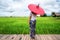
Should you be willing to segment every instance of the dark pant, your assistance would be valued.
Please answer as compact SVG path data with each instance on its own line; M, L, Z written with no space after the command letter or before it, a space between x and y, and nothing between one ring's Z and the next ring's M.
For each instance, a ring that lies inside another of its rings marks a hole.
M34 20L30 20L30 37L34 37L35 36L35 32L36 24L36 20L32 21Z

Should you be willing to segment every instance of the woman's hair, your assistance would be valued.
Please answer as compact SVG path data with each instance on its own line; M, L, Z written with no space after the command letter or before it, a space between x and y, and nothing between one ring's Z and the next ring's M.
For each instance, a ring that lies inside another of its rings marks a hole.
M33 13L35 15L37 14L33 12L30 13Z

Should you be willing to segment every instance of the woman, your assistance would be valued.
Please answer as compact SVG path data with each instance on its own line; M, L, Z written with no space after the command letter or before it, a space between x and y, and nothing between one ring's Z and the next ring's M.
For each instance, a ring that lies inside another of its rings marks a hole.
M35 38L35 34L36 22L36 15L44 15L45 12L44 11L39 5L40 4L37 5L33 4L30 4L29 6L28 4L28 8L31 10L29 11L32 11L30 14L29 22L30 20L29 24L30 22L30 36L31 38Z
M35 38L35 34L36 22L36 15L33 11L32 13L31 11L29 19L30 27L30 37L34 39Z

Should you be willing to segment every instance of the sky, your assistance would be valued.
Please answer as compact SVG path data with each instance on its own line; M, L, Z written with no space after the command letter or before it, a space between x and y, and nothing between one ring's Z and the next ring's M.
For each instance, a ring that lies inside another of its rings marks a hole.
M60 12L60 0L0 0L0 16L29 16L30 14L30 10L28 9L28 5L31 4L37 4L38 6L38 3L40 7L41 6L44 10L47 15L51 15L51 12Z

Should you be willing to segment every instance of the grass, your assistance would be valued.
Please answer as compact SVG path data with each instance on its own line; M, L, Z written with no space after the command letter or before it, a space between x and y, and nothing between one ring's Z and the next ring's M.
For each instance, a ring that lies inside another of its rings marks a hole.
M30 26L29 28L28 18L26 17L0 17L0 34L29 34L30 29L29 31ZM60 19L51 17L37 17L36 26L36 34L60 34Z

